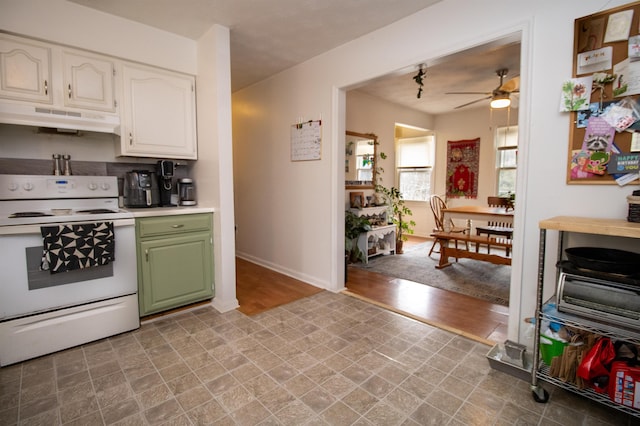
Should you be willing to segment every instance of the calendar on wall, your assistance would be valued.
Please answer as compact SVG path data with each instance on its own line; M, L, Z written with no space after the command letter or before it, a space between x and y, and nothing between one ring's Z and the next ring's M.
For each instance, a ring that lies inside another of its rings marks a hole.
M293 125L291 127L291 161L298 161L321 160L321 144L322 140L321 129L321 120L310 121Z

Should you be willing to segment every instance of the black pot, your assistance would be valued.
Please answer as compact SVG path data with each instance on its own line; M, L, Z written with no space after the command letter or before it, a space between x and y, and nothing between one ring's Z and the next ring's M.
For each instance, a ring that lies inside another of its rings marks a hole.
M594 247L573 247L564 249L568 259L573 265L577 267L601 272L614 273L626 275L632 275L640 272L640 254L622 250L608 248Z

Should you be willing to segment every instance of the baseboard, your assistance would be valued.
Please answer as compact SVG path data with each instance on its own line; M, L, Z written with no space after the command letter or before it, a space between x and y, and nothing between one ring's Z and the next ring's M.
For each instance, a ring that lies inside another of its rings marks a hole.
M236 257L258 265L289 277L303 282L310 285L320 288L324 290L332 291L332 286L327 282L306 274L302 274L298 272L264 260L247 254L242 252L236 252Z

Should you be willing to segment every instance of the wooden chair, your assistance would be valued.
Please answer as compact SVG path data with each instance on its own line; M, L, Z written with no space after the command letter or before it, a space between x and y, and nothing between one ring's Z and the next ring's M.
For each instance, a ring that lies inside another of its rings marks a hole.
M430 199L430 206L434 217L435 223L434 232L441 232L445 231L444 215L443 208L444 210L447 206L445 202L441 197L437 195L433 195ZM465 233L467 229L455 227L452 220L450 218L448 226L450 232ZM436 245L439 241L438 239L434 239L433 243L428 255L429 257L434 251L438 253L440 251L434 250ZM457 240L456 242L456 249L457 247ZM468 251L468 244L466 248Z
M513 229L512 224L496 222L488 222L486 226L477 226L476 231L477 235L486 234L490 237L493 236L500 236L508 240L511 240L513 236ZM503 207L508 208L512 207L511 201L507 198L494 196L489 196L487 200L488 207ZM508 257L510 253L508 246L505 249L505 253ZM487 243L487 253L490 254L490 245ZM478 247L476 245L476 251L478 251Z

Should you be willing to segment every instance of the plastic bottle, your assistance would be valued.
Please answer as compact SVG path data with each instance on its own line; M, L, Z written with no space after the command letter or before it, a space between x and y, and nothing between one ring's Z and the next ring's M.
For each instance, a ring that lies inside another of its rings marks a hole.
M524 321L526 325L524 326L523 343L525 345L529 348L533 348L533 344L535 336L535 323L536 319L532 317L530 318L525 318Z

